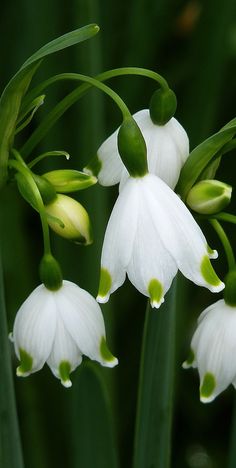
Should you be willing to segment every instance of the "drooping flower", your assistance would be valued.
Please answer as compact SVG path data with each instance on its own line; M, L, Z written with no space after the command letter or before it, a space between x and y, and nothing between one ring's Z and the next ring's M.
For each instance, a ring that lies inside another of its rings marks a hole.
M186 160L189 154L189 142L188 137L184 129L176 119L172 118L164 125L158 125L154 124L150 117L149 110L145 109L133 115L134 120L136 121L143 135L147 148L147 152L148 168L149 172L158 176L168 184L172 188L174 188L179 178L180 171ZM83 170L88 173L96 175L100 184L106 186L110 186L120 182L124 182L129 175L119 155L117 143L117 139L119 128L111 136L106 139L97 151L97 155L91 163Z
M104 321L100 307L92 296L72 282L64 280L61 287L55 291L47 289L43 284L39 285L30 295L20 308L16 316L12 336L17 357L21 362L17 370L17 376L26 376L41 369L46 361L55 376L60 379L62 384L66 387L72 386L69 375L81 362L83 354L105 366L112 367L116 365L118 361L109 351L106 344Z
M135 178L130 177L122 189L114 207L107 226L102 252L100 285L97 300L102 303L108 301L110 294L122 285L125 280L126 272L130 280L139 291L151 299L151 305L158 308L164 300L164 296L170 287L172 281L178 269L189 279L198 285L204 286L214 292L218 292L224 288L224 284L220 280L213 269L209 259L217 257L217 253L209 248L206 240L200 228L182 201L161 179L152 174L148 174L143 177Z
M202 402L207 403L212 401L231 384L236 388L236 365L234 357L236 352L236 307L226 303L223 298L213 304L203 311L198 320L198 326L194 334L191 344L191 350L189 358L183 364L183 368L197 367L200 375L200 398Z

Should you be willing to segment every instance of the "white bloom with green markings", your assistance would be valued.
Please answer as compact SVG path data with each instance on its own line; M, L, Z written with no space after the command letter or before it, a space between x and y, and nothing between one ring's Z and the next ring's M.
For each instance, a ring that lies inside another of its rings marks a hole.
M165 125L157 125L152 122L148 109L143 109L132 116L138 125L143 135L147 148L147 152L148 168L149 172L158 176L168 184L173 189L177 183L181 169L185 162L189 154L189 140L185 130L175 118L171 118ZM91 163L84 170L90 174L96 175L100 184L106 186L110 186L120 182L124 182L128 177L128 173L119 155L117 143L117 139L119 128L112 135L105 140L98 150L97 155Z
M198 320L198 326L194 334L191 345L191 352L189 357L183 364L184 368L194 367L198 369L200 376L200 398L202 402L207 403L212 401L231 384L236 388L236 365L234 357L236 353L236 308L227 304L223 298L203 311Z
M26 376L41 369L46 361L55 376L60 379L62 384L66 387L71 387L70 374L81 362L83 354L105 366L112 367L116 365L118 361L109 351L106 344L104 320L100 307L92 296L72 282L64 280L61 287L55 291L49 290L42 283L33 291L20 308L16 316L12 336L17 357L21 361L17 371L18 376Z
M187 208L177 195L159 178L151 173L139 178L129 178L119 195L112 212L106 230L102 252L100 285L97 300L102 303L107 302L111 293L122 285L127 274L130 280L139 291L150 298L152 306L158 308L164 300L164 296L170 287L172 281L179 268L183 275L198 285L206 287L213 292L219 292L225 287L216 274L210 262L209 258L216 258L217 253L209 248L202 232Z

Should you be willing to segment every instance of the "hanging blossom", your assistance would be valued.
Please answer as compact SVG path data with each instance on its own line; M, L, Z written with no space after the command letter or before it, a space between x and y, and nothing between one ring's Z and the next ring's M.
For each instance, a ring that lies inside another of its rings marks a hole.
M227 304L223 298L203 311L198 320L198 326L192 339L190 356L183 364L183 368L197 367L200 375L200 400L205 403L211 402L232 383L236 389L236 366L234 358L236 351L236 307Z
M12 336L16 354L21 363L17 370L17 375L24 377L41 369L46 362L55 376L60 379L62 384L66 387L72 386L69 375L81 362L83 354L105 366L112 367L118 363L117 359L111 354L106 345L104 321L100 307L92 296L72 282L63 280L61 287L55 291L49 290L42 283L33 291L20 308L16 316Z
M183 275L198 285L206 287L213 292L219 292L224 288L224 284L220 280L213 269L209 259L217 257L217 252L210 249L200 228L180 198L159 178L152 174L147 174L143 177L129 178L121 191L113 209L106 230L102 252L100 285L97 300L102 303L107 302L111 293L121 286L125 280L126 273L133 284L140 292L150 298L152 306L158 308L164 300L164 296L170 287L172 281L179 268Z
M148 109L143 109L132 116L138 125L143 135L147 148L147 154L148 168L149 172L158 176L172 188L176 186L182 168L189 154L189 140L185 130L173 116L165 125L158 125L153 123ZM111 136L106 139L97 151L96 164L96 170L89 165L83 170L90 174L96 172L100 185L109 186L122 182L122 186L129 176L128 172L125 167L119 155L117 143L117 137L119 130L118 128Z

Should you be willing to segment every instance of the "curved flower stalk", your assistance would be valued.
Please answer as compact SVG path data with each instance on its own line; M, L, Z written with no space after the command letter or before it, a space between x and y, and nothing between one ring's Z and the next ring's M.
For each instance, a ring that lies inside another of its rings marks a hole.
M102 253L100 286L97 300L102 303L108 301L110 294L122 285L125 280L126 272L130 280L139 291L150 298L152 306L158 308L164 300L164 296L170 287L172 281L178 269L189 279L198 285L206 287L213 292L220 292L225 286L217 276L211 265L209 258L216 258L218 253L208 248L207 242L200 228L186 207L176 194L159 178L151 173L139 178L129 178L119 196L114 207L106 230Z
M191 345L191 352L189 357L183 364L183 368L197 367L200 375L200 400L205 403L211 402L232 383L236 389L236 366L234 358L236 351L236 308L227 304L223 298L213 304L203 311L198 320L198 326L194 334Z
M69 374L81 363L83 354L105 366L112 367L118 363L117 359L111 354L106 345L104 321L100 307L92 296L72 282L64 280L61 287L55 291L47 289L43 284L39 285L30 295L19 309L14 324L12 337L16 354L21 362L17 370L17 376L26 376L41 369L46 361L55 376L60 379L62 384L66 387L72 386Z
M184 129L176 119L172 118L164 125L157 125L152 122L148 109L143 109L132 116L138 125L143 135L147 148L147 152L148 168L149 172L158 176L168 184L172 189L176 186L182 166L183 166L189 154L189 139ZM97 162L96 169L89 165L84 170L85 172L96 175L100 184L106 186L110 186L122 181L123 184L129 175L121 159L118 150L117 139L119 128L99 147L96 158Z

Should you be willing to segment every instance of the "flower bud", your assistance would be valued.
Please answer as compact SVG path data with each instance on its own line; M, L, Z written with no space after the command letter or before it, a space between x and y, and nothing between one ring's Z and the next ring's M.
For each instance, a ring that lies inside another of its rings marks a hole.
M89 216L86 211L81 204L72 198L62 194L58 194L55 200L54 200L49 204L45 206L45 212L49 215L48 222L49 226L60 236L79 244L88 245L92 243L92 234ZM53 217L63 222L61 224L53 220Z
M45 173L42 177L48 181L54 188L56 192L62 193L66 193L85 189L97 183L97 178L95 177L76 170L64 169L66 170L56 170Z
M122 124L119 130L118 135L118 148L120 156L128 171L131 177L142 177L148 172L147 161L147 153L146 144L140 129L134 119L131 117L125 119Z
M174 115L176 111L177 105L177 100L175 94L170 88L163 90L164 89L159 89L154 92L151 98L149 107L150 115L153 123L159 125L165 125Z
M42 281L47 289L52 290L54 291L59 289L62 285L62 275L60 266L56 259L50 254L45 254L42 259L39 268L39 272L41 281Z
M230 203L232 191L232 187L222 182L215 180L204 180L197 183L189 192L186 201L190 208L198 213L203 214L214 214L220 211L226 207Z

